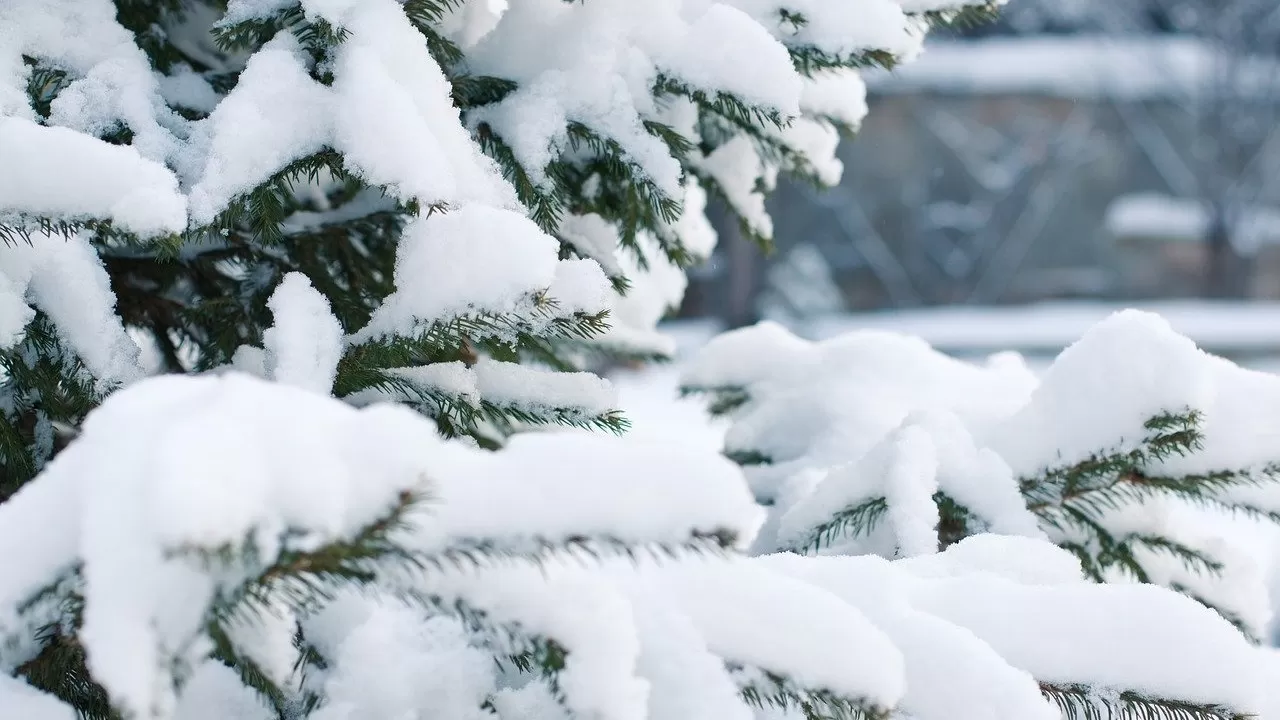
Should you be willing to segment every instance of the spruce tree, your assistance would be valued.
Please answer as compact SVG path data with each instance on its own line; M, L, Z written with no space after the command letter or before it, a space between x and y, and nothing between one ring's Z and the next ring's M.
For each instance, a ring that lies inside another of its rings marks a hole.
M864 109L855 68L909 58L930 24L984 17L1000 2L869 0L858 8L816 0L636 3L629 0L10 0L0 5L0 422L0 715L36 719L204 720L470 718L884 718L901 711L928 720L957 704L976 717L1038 718L1080 714L1109 710L1228 717L1257 707L1249 646L1173 593L1121 595L1078 584L1052 546L959 543L924 566L877 564L874 558L743 557L760 515L731 463L604 435L517 432L538 425L623 430L606 383L582 370L597 353L657 357L667 350L652 326L683 289L680 269L707 255L714 239L701 212L708 192L721 196L762 244L771 233L762 198L780 171L833 182L838 131L854 129ZM1139 627L1162 643L1125 649L1186 660L1149 677L1094 653L1087 669L1056 651L1081 629ZM963 614L985 587L1030 620L1059 605L1081 610L1055 627L1018 626L1050 634L1047 653L1028 658L998 629ZM928 672L937 656L981 671L975 684ZM1040 567L1040 589L1024 590L1026 559ZM963 586L938 580L939 571L974 580ZM1200 680L1225 667L1227 682Z
M1280 427L1280 385L1272 375L1248 371L1204 352L1157 317L1129 310L1105 319L1061 355L1040 379L1014 356L998 355L982 366L947 357L916 338L875 331L854 332L812 344L769 322L719 337L696 358L685 379L686 392L708 395L711 413L731 418L725 452L747 470L759 502L770 507L772 528L757 539L757 550L907 557L935 552L978 533L995 532L1047 538L1076 557L1084 574L1093 581L1153 583L1175 589L1216 611L1255 643L1267 638L1273 603L1248 550L1223 541L1200 513L1215 514L1230 522L1280 522L1280 455L1269 440Z
M651 327L682 293L681 269L707 256L715 239L702 213L708 191L726 198L755 238L770 236L762 193L780 170L827 182L839 176L832 154L838 130L852 130L860 116L857 78L846 69L912 52L927 22L972 19L994 11L992 2L936 3L917 19L879 1L877 22L860 31L849 17L814 4L814 19L782 2L717 6L688 23L678 2L647 13L633 8L517 2L503 15L498 4L441 0L383 3L169 0L38 2L7 3L2 147L8 175L0 203L0 234L9 250L0 362L4 369L0 454L6 495L28 480L72 437L81 419L113 389L148 374L203 372L231 365L273 375L267 333L277 318L272 294L307 296L328 306L342 333L337 371L326 391L355 402L386 396L412 404L450 433L494 447L517 428L554 422L620 431L626 423L585 377L558 376L559 394L528 403L500 391L501 366L477 362L534 364L551 373L580 370L593 352L654 358L668 349ZM59 308L49 284L82 287L75 308ZM612 316L600 269L618 293ZM525 274L494 275L503 257ZM305 276L290 288L281 281L292 272ZM140 363L135 341L149 351Z

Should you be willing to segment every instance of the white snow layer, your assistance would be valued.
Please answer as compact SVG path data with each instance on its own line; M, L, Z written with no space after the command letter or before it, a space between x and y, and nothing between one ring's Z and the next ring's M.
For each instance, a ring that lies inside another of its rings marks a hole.
M305 275L293 271L284 277L266 303L274 316L274 325L264 331L265 369L274 380L327 395L332 392L337 366L342 354L343 333L339 321L333 316L328 300L313 287Z
M714 338L686 367L685 387L744 391L747 401L732 412L724 443L730 452L762 456L770 462L744 467L754 493L772 507L754 548L761 552L778 548L828 552L879 553L895 558L930 553L938 547L938 514L933 497L939 490L976 515L981 529L1006 534L1071 541L1071 534L1035 517L1019 489L1019 482L1102 454L1135 450L1153 433L1145 423L1160 414L1197 411L1202 441L1194 453L1144 459L1145 473L1174 476L1222 471L1263 473L1280 461L1274 441L1280 434L1280 381L1273 375L1250 371L1204 352L1157 315L1125 310L1099 322L1037 378L1016 355L1001 354L978 365L941 355L921 340L880 330L859 330L818 342L805 341L769 322ZM1166 536L1223 564L1218 575L1203 575L1158 550L1136 550L1153 583L1184 587L1234 614L1255 636L1267 636L1272 606L1263 567L1223 527L1191 504L1170 500L1118 508L1096 518L1115 538ZM884 515L869 534L845 536L833 517L883 498ZM1268 482L1231 490L1220 498L1271 512L1280 505L1280 493Z
M425 496L399 540L416 553L437 557L484 547L523 554L570 542L607 554L610 544L680 546L698 537L717 536L745 548L764 519L734 464L708 450L577 433L521 435L496 454L441 440L421 416L391 405L358 410L316 392L229 374L149 379L115 394L86 420L82 434L37 479L0 507L0 547L23 547L0 580L0 635L17 639L39 623L39 607L25 602L79 565L85 581L84 643L92 670L118 704L146 718L260 717L262 703L222 667L201 662L203 620L214 597L262 571L285 549L305 551L347 537L386 513L407 492ZM871 557L639 555L627 560L593 560L587 555L545 555L540 563L495 559L479 565L444 563L418 574L389 569L385 582L483 611L488 619L554 640L569 653L557 682L569 710L601 718L640 719L696 711L703 717L750 717L736 687L767 682L762 672L786 678L792 689L823 689L873 707L898 707L920 719L1055 717L1034 682L1089 685L1099 692L1134 690L1156 697L1254 710L1264 688L1255 649L1222 618L1185 597L1154 587L1089 585L1072 556L1038 539L985 535L894 563ZM377 593L343 594L301 623L330 663L311 683L328 699L320 717L338 719L435 711L476 719L484 699L520 708L556 708L540 685L501 689L490 655L455 620ZM232 636L267 668L288 668L294 625L266 618ZM0 707L31 708L32 717L66 718L61 704L10 680L0 687ZM208 566L198 552L242 547L252 541L256 554ZM307 286L291 275L276 296L306 306ZM22 644L9 641L0 656L6 666L22 661ZM926 444L941 425L926 421L911 436ZM165 674L183 664L195 669L179 684ZM399 670L374 670L393 647ZM1121 317L1123 321L1158 332L1147 320Z
M521 314L532 323L545 322L556 315L584 311L592 314L607 308L609 284L602 271L593 261L558 261L558 243L527 218L516 212L473 203L452 211L415 220L405 228L398 249L394 278L396 289L375 312L367 325L351 337L356 343L393 335L417 335L432 325L467 316L490 314ZM537 295L549 289L557 313L544 312L539 320Z
M144 717L167 717L179 701L167 673L195 659L204 616L215 596L262 572L284 550L304 551L345 538L384 515L406 491L430 498L417 517L419 528L404 542L425 552L445 552L454 545L497 540L513 547L597 535L619 541L679 545L699 535L750 538L760 514L731 463L712 454L689 458L590 435L537 435L515 441L510 452L495 454L439 440L430 422L408 409L384 404L358 410L320 394L234 373L193 377L169 376L146 380L114 394L86 420L81 436L11 500L0 505L0 547L27 547L20 557L9 557L0 590L0 637L19 638L31 630L26 601L80 564L85 583L84 641L90 669L120 706ZM256 549L251 555L220 561L205 553L247 547ZM566 473L560 461L568 455L583 459ZM4 645L4 664L11 667L13 645Z

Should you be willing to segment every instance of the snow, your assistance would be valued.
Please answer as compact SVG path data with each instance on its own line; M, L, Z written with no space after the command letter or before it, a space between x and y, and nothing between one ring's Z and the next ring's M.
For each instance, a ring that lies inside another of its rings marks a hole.
M620 247L617 229L601 216L593 213L584 215L574 214L565 215L557 230L557 235L572 245L579 254L595 260L608 276L614 277L623 275L623 270L619 260Z
M251 56L235 88L220 102L205 122L200 124L201 144L207 143L207 155L199 178L190 191L191 215L196 224L209 224L233 200L263 183L285 165L322 149L331 134L332 105L327 89L311 79L304 64L303 49L291 34L282 34Z
M1188 598L1151 585L1081 585L1058 588L1026 586L969 579L940 581L929 596L917 600L924 609L973 632L1009 662L1048 683L1081 683L1111 689L1127 688L1150 697L1161 697L1199 703L1222 703L1239 708L1259 707L1262 684L1251 647L1237 631L1216 613ZM1057 652L1044 653L1045 644L1051 644ZM1098 655L1097 648L1106 648L1105 660Z
M930 409L950 410L979 425L994 421L1019 406L1034 385L1033 375L1021 364L979 366L948 358L916 338L876 330L856 333L815 344L793 336L778 324L766 323L725 334L708 344L685 368L684 385L695 388L740 387L750 389L754 401L732 424L725 439L728 450L757 450L773 460L772 464L750 468L748 476L761 498L776 497L791 472L811 463L821 466L857 458L915 411Z
M841 123L852 128L859 127L868 110L866 99L867 88L861 73L857 70L845 69L819 73L806 80L800 101L802 110L809 114Z
M332 312L328 301L302 273L293 272L285 275L267 302L276 323L264 332L264 346L266 353L266 368L272 378L280 382L310 390L327 396L331 393L343 347L342 327Z
M176 106L207 113L212 111L217 105L220 99L217 93L206 79L184 64L180 64L174 68L172 73L159 79L160 90L166 102Z
M692 3L670 0L638 5L622 0L575 4L533 0L510 6L495 27L469 51L474 72L515 79L521 87L507 97L475 114L473 123L487 123L513 150L523 166L531 170L535 183L545 183L545 165L568 143L565 122L580 122L617 141L627 157L668 197L679 198L682 170L663 143L644 129L641 121L658 117L651 90L660 73L703 91L741 93L741 98L792 116L797 110L802 85L785 50L760 25L726 4Z
M727 201L753 232L763 237L773 237L773 224L765 206L764 195L758 191L759 182L769 174L750 139L744 136L736 136L703 158L696 161L695 166L714 181Z
M419 387L436 390L462 399L475 398L479 392L475 373L461 361L444 363L434 363L429 365L389 369L388 373L402 378Z
M829 696L922 720L1055 717L1038 680L1254 710L1267 702L1257 652L1218 615L1171 591L1133 584L1093 585L1020 499L1018 476L1132 440L1149 413L1191 404L1204 412L1204 454L1152 463L1154 472L1268 462L1280 429L1280 382L1205 355L1167 323L1131 312L1096 326L1040 378L1013 354L977 363L950 358L921 339L877 329L810 341L770 323L721 336L685 365L684 381L707 390L744 389L749 402L720 424L706 423L688 402L675 414L636 402L637 376L621 372L618 381L481 358L381 370L387 382L342 400L329 397L346 347L442 331L474 341L554 334L552 322L608 312L614 326L596 343L680 354L681 344L654 331L685 291L685 276L662 257L667 246L707 258L716 244L696 175L714 180L761 235L772 231L761 193L785 169L741 133L705 142L689 99L652 96L662 76L709 95L729 91L790 123L770 137L800 151L824 183L839 180L835 125L857 125L867 107L857 71L798 76L787 51L919 53L925 25L906 13L959 7L957 0L865 0L856 6L810 0L467 1L443 25L469 49L465 71L514 79L517 91L462 118L447 79L397 0L302 0L302 10L349 33L322 61L332 84L312 80L315 59L286 31L254 54L225 98L186 66L159 76L103 0L13 0L0 9L0 156L21 171L0 184L5 218L103 219L147 237L206 225L292 162L327 148L372 189L335 208L319 182L299 190L316 204L285 219L286 229L312 228L401 205L418 207L398 242L392 291L363 328L342 328L317 278L285 272L266 303L274 324L214 373L140 379L156 369L120 323L106 270L86 234L0 249L0 344L12 348L39 309L107 397L39 476L0 505L0 547L23 547L0 575L0 666L15 668L37 655L36 628L60 620L69 593L85 601L78 634L90 672L122 713L143 720L264 719L274 714L232 669L210 659L213 622L296 703L315 692L317 720L515 716L617 720L756 717L741 691ZM619 229L592 215L571 216L548 232L527 217L503 171L480 151L470 132L488 122L538 183L552 159L581 159L564 126L572 121L619 145L628 163L687 213L620 248ZM1195 583L1152 557L1153 575L1239 610L1252 630L1267 624L1266 577L1207 524L1181 529L1185 506L1103 517L1116 532L1164 531L1227 562L1222 579ZM636 411L630 438L565 429L519 434L497 452L446 439L419 413L387 401L552 413L585 425L623 404ZM373 580L358 587L304 576L258 582L278 561L345 542L415 499L386 541L406 552L360 563ZM798 545L851 503L882 498L886 516L867 537L839 537L817 556L752 554ZM25 99L24 54L71 73L48 118L38 118ZM43 720L69 718L69 707L0 675L0 708ZM978 535L940 551L938 491L969 508ZM278 0L232 0L222 24L266 17L289 6ZM564 665L551 675L517 672L511 657L543 648ZM645 121L666 122L694 142L692 157L675 158ZM225 616L214 607L251 583L266 596ZM766 453L773 464L741 468L718 452ZM134 144L116 147L93 137L124 124ZM584 257L562 260L559 233ZM622 296L608 282L622 275L633 283ZM803 24L779 20L782 8L805 15ZM657 376L674 395L678 370ZM168 104L208 114L188 121ZM36 442L53 443L41 417ZM312 589L301 604L287 590Z
M409 22L397 0L367 0L352 4L340 24L352 33L335 54L336 144L346 158L369 182L390 187L402 199L416 198L424 204L476 202L507 209L518 207L513 188L502 179L495 164L483 154L462 125L452 101L450 84L423 44L422 34Z
M739 470L731 462L706 449L577 432L559 431L514 436L499 454L449 444L436 448L430 476L438 506L429 508L416 542L420 547L438 547L452 539L498 539L517 547L564 540L574 535L605 536L632 543L657 542L676 545L689 541L690 531L702 534L725 532L743 542L751 538L763 515L744 488Z
M1151 193L1145 193L1118 197L1108 208L1104 225L1114 238L1128 238L1201 242L1209 232L1212 219L1210 209L1200 202ZM1238 249L1246 253L1255 253L1260 247L1280 242L1280 209L1254 207L1245 209L1235 221L1236 225L1232 238Z
M497 405L515 407L533 412L561 409L572 409L584 419L604 414L616 408L616 398L611 385L608 381L588 372L560 372L512 363L484 359L473 366L478 391L485 400Z
M250 20L269 17L275 13L295 5L295 0L229 0L226 11L220 21L223 26L231 25Z
M0 179L0 217L11 214L63 217L73 219L106 218L124 230L147 236L181 232L186 226L186 199L179 193L177 178L161 164L142 156L131 147L113 145L67 128L41 126L23 118L0 116L0 162L7 170Z
M772 40L764 26L730 4L714 3L690 24L684 37L667 37L656 58L659 66L673 73L692 87L709 92L729 93L752 104L777 111L785 116L799 115L799 102L802 92L802 79L795 71L785 47ZM706 52L714 46L715 52Z
M149 161L164 162L175 149L175 137L165 126L171 120L161 101L156 77L152 72L148 58L135 43L131 33L116 22L116 7L106 0L13 0L0 9L0 76L0 118L36 119L25 92L28 71L22 62L24 56L38 60L45 66L69 70L69 82L51 104L50 123L92 135L104 134L119 123L133 131L133 149Z
M329 702L310 716L318 720L354 720L365 717L480 720L486 716L480 706L492 689L492 658L470 644L461 623L442 617L425 619L421 610L391 598L367 597L348 592L314 618L309 618L307 626L330 661L323 674L323 691ZM324 634L340 628L346 632L338 638L325 638ZM378 661L391 655L396 661L390 664Z
M205 660L194 671L184 686L174 712L176 720L219 720L232 717L242 720L270 720L274 714L257 693L242 684L240 678L233 669L216 660Z
M515 312L528 303L529 296L551 287L558 277L558 243L520 213L474 204L414 221L405 228L398 250L395 273L396 289L375 312L368 325L353 335L352 341L357 343L391 335L415 335L434 323L444 322L470 314ZM600 286L608 287L602 273L597 270Z
M855 6L818 0L791 0L785 3L774 0L729 0L729 4L741 8L766 27L775 29L775 37L793 47L813 47L827 54L841 57L867 50L881 50L904 59L910 59L919 52L924 33L904 15L902 5L892 0L868 0ZM798 28L778 20L782 9L804 17L806 22Z
M203 172L192 191L192 216L197 223L207 223L235 197L256 186L287 163L330 145L343 153L347 167L372 184L386 187L401 200L415 199L428 206L443 203L480 202L503 208L516 207L514 191L501 179L493 163L482 155L460 123L458 111L452 104L448 82L423 45L420 32L412 26L395 0L372 0L362 3L328 3L314 10L334 19L351 34L333 58L333 87L325 87L309 77L298 42L284 33L252 56L238 84L199 129L210 138ZM258 11L244 6L245 18Z
M95 250L81 233L68 238L34 233L31 242L0 246L0 299L5 332L0 339L0 347L10 347L20 339L20 334L34 315L26 300L49 316L54 324L58 335L81 360L102 390L143 377L139 348L129 336L115 311L116 299L110 287L110 280Z
M609 308L615 296L599 264L592 258L562 260L556 265L554 277L546 293L554 302L558 311L563 314L576 313L595 315Z
M261 704L220 665L201 665L176 695L133 680L155 661L181 653L215 587L255 573L256 564L209 573L180 555L165 557L158 548L221 546L255 538L265 564L283 547L307 547L349 534L380 514L405 490L427 493L402 537L411 549L439 555L480 542L515 554L578 538L609 538L634 546L686 544L694 533L728 532L744 548L763 520L736 466L678 428L640 424L642 435L631 440L571 431L521 435L496 454L437 439L426 421L403 409L381 406L359 411L311 392L234 374L150 379L112 396L85 424L83 434L35 481L2 506L0 526L41 550L6 570L0 598L11 631L20 602L78 559L84 561L86 609L84 637L92 669L126 708L173 707L179 720L201 720L231 711L252 719ZM389 571L386 582L483 611L490 623L513 623L525 635L552 638L569 652L556 685L569 711L625 720L701 711L715 717L748 718L734 685L771 671L799 688L822 688L878 707L897 707L921 720L1056 717L1034 680L1143 692L1155 697L1256 709L1264 683L1255 650L1219 616L1181 596L1150 586L1086 584L1073 557L1041 540L982 535L893 564L876 557L724 556L704 553L593 559L551 554L536 564L496 555L480 564L441 564L424 573ZM304 631L329 662L309 683L327 699L319 715L327 720L433 711L422 717L480 717L479 699L498 692L497 704L559 715L558 704L539 683L498 691L492 656L509 651L441 616L383 593L349 591L302 620ZM254 639L267 667L288 667L288 642L274 650L247 629L233 636ZM283 615L259 626L284 642L294 631ZM67 496L80 497L71 525L43 520L65 516ZM904 436L929 442L929 421ZM279 543L286 526L310 534ZM377 661L393 651L396 669Z
M1212 400L1213 388L1206 370L1213 361L1189 339L1174 332L1167 323L1156 316L1129 311L1113 315L1089 330L1082 338L1057 357L1024 407L1009 417L995 434L996 448L1017 474L1033 474L1045 464L1070 465L1120 441L1135 443L1148 434L1143 423L1161 413L1206 408Z
M1253 649L1225 620L1189 599L1152 586L1101 586L1084 582L1079 575L1041 573L1027 578L1025 570L1045 562L1064 568L1074 562L1068 554L1041 541L977 535L938 555L890 563L872 556L803 558L792 554L762 557L765 566L830 590L863 612L903 650L908 681L901 708L920 718L1057 717L1056 710L1040 697L1034 679L1065 684L1080 682L1104 689L1134 689L1151 697L1223 704L1237 708L1257 708L1263 683Z
M1235 617L1252 636L1267 636L1273 619L1274 554L1258 548L1276 541L1252 521L1212 507L1242 502L1265 513L1280 506L1280 498L1261 472L1276 463L1275 439L1280 436L1280 380L1206 353L1157 315L1131 310L1105 317L1037 374L1016 355L1003 354L976 363L945 357L919 339L866 327L861 318L845 318L845 326L865 328L818 342L803 340L771 322L725 334L706 344L682 370L685 387L746 391L747 403L730 413L723 446L731 452L761 455L771 462L743 466L753 491L769 508L769 517L751 548L759 553L780 549L849 554L874 553L893 558L927 555L939 548L939 514L932 496L939 491L968 511L967 532L995 532L1062 543L1085 543L1091 554L1101 553L1078 524L1044 506L1034 513L1019 484L1094 457L1141 450L1139 470L1155 478L1235 471L1258 480L1217 491L1205 485L1212 498L1199 503L1171 496L1115 503L1098 494L1070 502L1117 541L1137 543L1133 552L1150 582L1186 589ZM1201 439L1191 453L1161 457L1143 449L1151 417L1190 410L1198 412ZM1143 547L1143 537L1164 537L1221 565L1219 574L1205 575L1158 547ZM1116 564L1103 569L1109 581L1129 584L1136 579ZM919 314L875 317L886 328L893 321L910 328ZM1227 339L1231 328L1218 327L1219 338ZM979 335L988 324L975 323Z
M216 377L159 377L115 393L85 421L79 440L55 458L38 479L0 506L11 517L2 530L9 538L2 544L29 543L41 552L9 565L0 592L0 610L9 628L18 602L75 560L83 562L85 609L81 634L91 672L121 707L147 718L174 706L170 683L156 682L158 669L180 660L188 639L201 628L202 615L221 583L258 572L266 565L231 566L219 574L206 572L182 549L237 547L252 540L262 563L271 563L279 552L348 536L386 512L402 491L414 488L428 462L415 440L425 422L409 410L384 406L357 412L335 401L285 386L232 374Z
M0 705L15 717L27 718L31 720L72 720L77 717L75 710L52 696L38 690L20 680L0 673Z
M863 699L878 707L892 707L904 692L900 652L869 619L824 590L762 569L753 561L741 560L734 562L673 562L651 570L654 580L681 606L706 640L709 649L729 661L775 672L794 679L804 686L826 688L842 696ZM742 632L743 627L753 627L753 632Z

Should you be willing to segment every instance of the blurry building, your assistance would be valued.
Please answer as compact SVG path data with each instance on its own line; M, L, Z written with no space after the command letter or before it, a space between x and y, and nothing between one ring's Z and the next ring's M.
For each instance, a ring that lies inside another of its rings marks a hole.
M897 71L868 76L871 112L858 136L842 146L845 180L831 191L784 184L771 200L779 251L766 261L737 246L730 236L714 261L695 276L684 314L743 315L745 302L755 311L788 291L770 287L770 278L801 278L797 272L771 272L767 265L795 259L794 248L803 245L806 272L816 272L811 250L821 255L847 309L863 309L961 303L998 304L1065 298L1139 298L1193 296L1202 292L1213 214L1196 206L1204 186L1201 158L1222 128L1205 128L1205 114L1191 111L1189 102L1212 78L1218 64L1205 42L1185 36L1032 35L934 43L922 59ZM1249 186L1249 209L1234 211L1232 241L1238 262L1234 293L1246 297L1280 297L1280 234L1270 231L1280 203L1280 137L1274 126L1240 164L1262 180ZM1264 62L1238 78L1246 93L1271 110L1280 98L1280 72L1274 62Z

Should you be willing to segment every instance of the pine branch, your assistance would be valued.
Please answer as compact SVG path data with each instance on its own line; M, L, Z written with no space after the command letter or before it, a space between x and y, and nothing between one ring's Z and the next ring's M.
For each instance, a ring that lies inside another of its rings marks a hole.
M475 608L462 599L448 600L436 595L408 590L400 593L401 597L433 614L451 617L461 622L476 643L493 653L495 662L500 670L510 671L546 682L554 698L564 711L566 717L573 717L558 677L565 668L570 651L567 647L552 638L528 631L519 624L512 622L494 622L485 611Z
M465 75L457 75L451 79L452 95L455 105L464 111L499 102L517 89L518 85L513 81L501 78L487 76Z
M987 523L966 507L942 491L934 492L933 499L939 511L939 523L937 529L940 551L972 535L987 531Z
M771 254L775 248L773 238L765 229L759 228L752 224L749 214L732 199L732 195L724 190L720 183L708 173L693 169L690 173L695 176L701 185L710 195L719 199L732 213L738 220L739 229L745 238L749 240L759 248L761 252L767 255Z
M189 234L194 240L206 234L225 235L234 231L247 233L252 241L268 244L277 243L283 238L282 224L297 209L295 197L300 183L316 184L324 173L341 180L350 178L342 155L330 147L295 160L247 193L232 200L227 206L208 226L191 230Z
M1237 614L1210 601L1181 583L1171 583L1171 589L1183 594L1217 613L1234 627L1251 643L1259 645L1263 642L1263 638L1259 637L1250 626L1248 622Z
M212 548L184 546L168 550L169 557L190 559L210 569L231 572L251 571L252 575L245 581L219 591L214 600L210 614L211 622L224 624L245 612L270 612L272 600L283 600L294 610L305 611L331 599L338 589L351 585L364 586L376 580L378 571L394 565L419 567L417 560L396 541L398 534L407 530L410 513L425 498L405 490L388 511L348 539L334 541L315 549L299 550L292 546L296 531L289 531L281 538L283 549L275 558L264 558L251 536L237 544Z
M992 23L999 17L1001 4L993 0L970 0L968 3L954 9L942 11L931 11L914 15L922 19L929 25L934 28L948 27L962 29L975 27L980 25Z
M728 415L744 406L751 400L746 388L739 386L708 386L682 385L679 390L681 397L708 396L710 401L708 411L712 416L719 417Z
M891 709L877 707L865 700L848 698L826 689L814 689L803 687L792 679L776 673L758 668L747 668L735 663L725 663L738 682L740 690L740 697L750 706L761 710L772 709L799 713L807 720L887 720L891 715Z
M0 392L7 406L0 409L0 467L5 471L0 477L0 500L6 499L32 477L59 449L64 439L58 436L57 427L76 427L88 412L101 401L103 394L82 362L62 341L52 321L43 312L37 312L20 343L7 350L0 350Z
M779 129L785 128L789 123L788 119L775 109L764 108L747 104L732 94L720 92L709 94L703 90L694 88L676 78L660 73L654 82L653 93L659 99L665 96L674 96L686 98L694 103L702 110L726 119L736 126L744 129L770 126Z
M639 542L620 538L606 534L576 535L560 538L536 536L500 541L489 538L455 538L444 549L416 556L415 564L422 568L432 568L440 571L483 568L494 564L516 561L541 566L550 559L576 559L585 563L595 563L612 558L625 558L635 563L647 559L656 561L677 560L691 556L722 556L735 547L738 540L737 533L727 528L710 531L692 531L683 542Z
M555 425L607 432L617 435L623 434L630 426L630 422L622 415L621 411L613 410L598 414L587 412L580 408L555 406L528 407L514 404L505 404L482 400L479 406L483 417L504 435L509 436L523 428L550 425Z
M440 33L436 28L447 13L462 6L464 0L405 0L403 7L405 14L413 24L424 36L429 52L442 68L449 68L462 62L464 58L462 50L453 42Z
M834 514L831 518L812 529L804 538L790 545L788 549L804 554L818 553L823 547L829 547L839 540L850 539L870 534L888 512L888 501L883 497L875 497L847 506Z
M861 52L842 55L828 53L814 46L792 42L786 43L796 70L807 77L829 70L862 67L881 67L885 69L893 69L898 63L897 57L883 49L867 49ZM778 23L787 36L795 35L811 22L803 13L783 8L778 11Z
M237 674L244 685L254 691L273 708L280 718L288 718L294 699L283 688L279 687L255 661L238 650L223 625L218 622L211 622L206 625L205 631L213 646L209 656L222 663Z
M24 65L28 67L27 93L32 107L41 118L47 118L51 111L51 103L57 96L70 82L67 72L63 69L40 64L37 59L24 55L23 60Z
M547 342L558 340L588 340L601 334L608 329L608 311L596 314L574 313L562 316L555 301L542 295L528 297L526 311L502 315L481 312L426 324L411 335L372 340L348 347L338 365L334 393L339 396L347 396L366 389L386 385L386 370L462 360L477 348L500 360L518 360L522 352L539 354L552 352Z
M93 679L87 666L87 654L76 633L81 624L83 612L83 598L80 592L67 590L78 585L79 575L77 571L42 591L20 608L20 614L29 610L33 605L53 601L58 603L60 620L43 626L36 632L36 639L41 648L38 654L17 667L15 673L34 687L51 694L76 709L79 716L85 720L123 720L122 716L112 708L107 691Z
M1247 720L1250 716L1219 705L1201 705L1180 701L1149 698L1131 691L1117 692L1102 692L1083 686L1057 685L1041 682L1041 692L1058 706L1066 720Z
M327 50L345 41L350 34L345 29L334 26L320 18L308 19L300 5L281 9L271 16L250 19L230 24L217 24L212 28L213 39L220 49L228 53L256 49L267 43L280 32L287 30L293 33L300 43L315 56L323 56Z
M84 720L124 720L123 716L112 708L109 697L105 689L93 679L88 669L85 649L76 636L64 634L60 625L49 625L42 629L38 638L44 648L37 657L18 667L16 674L36 688L54 696L76 709L78 717Z
M757 450L752 450L735 449L723 451L724 456L736 464L743 466L757 466L773 464L773 459L768 455Z

